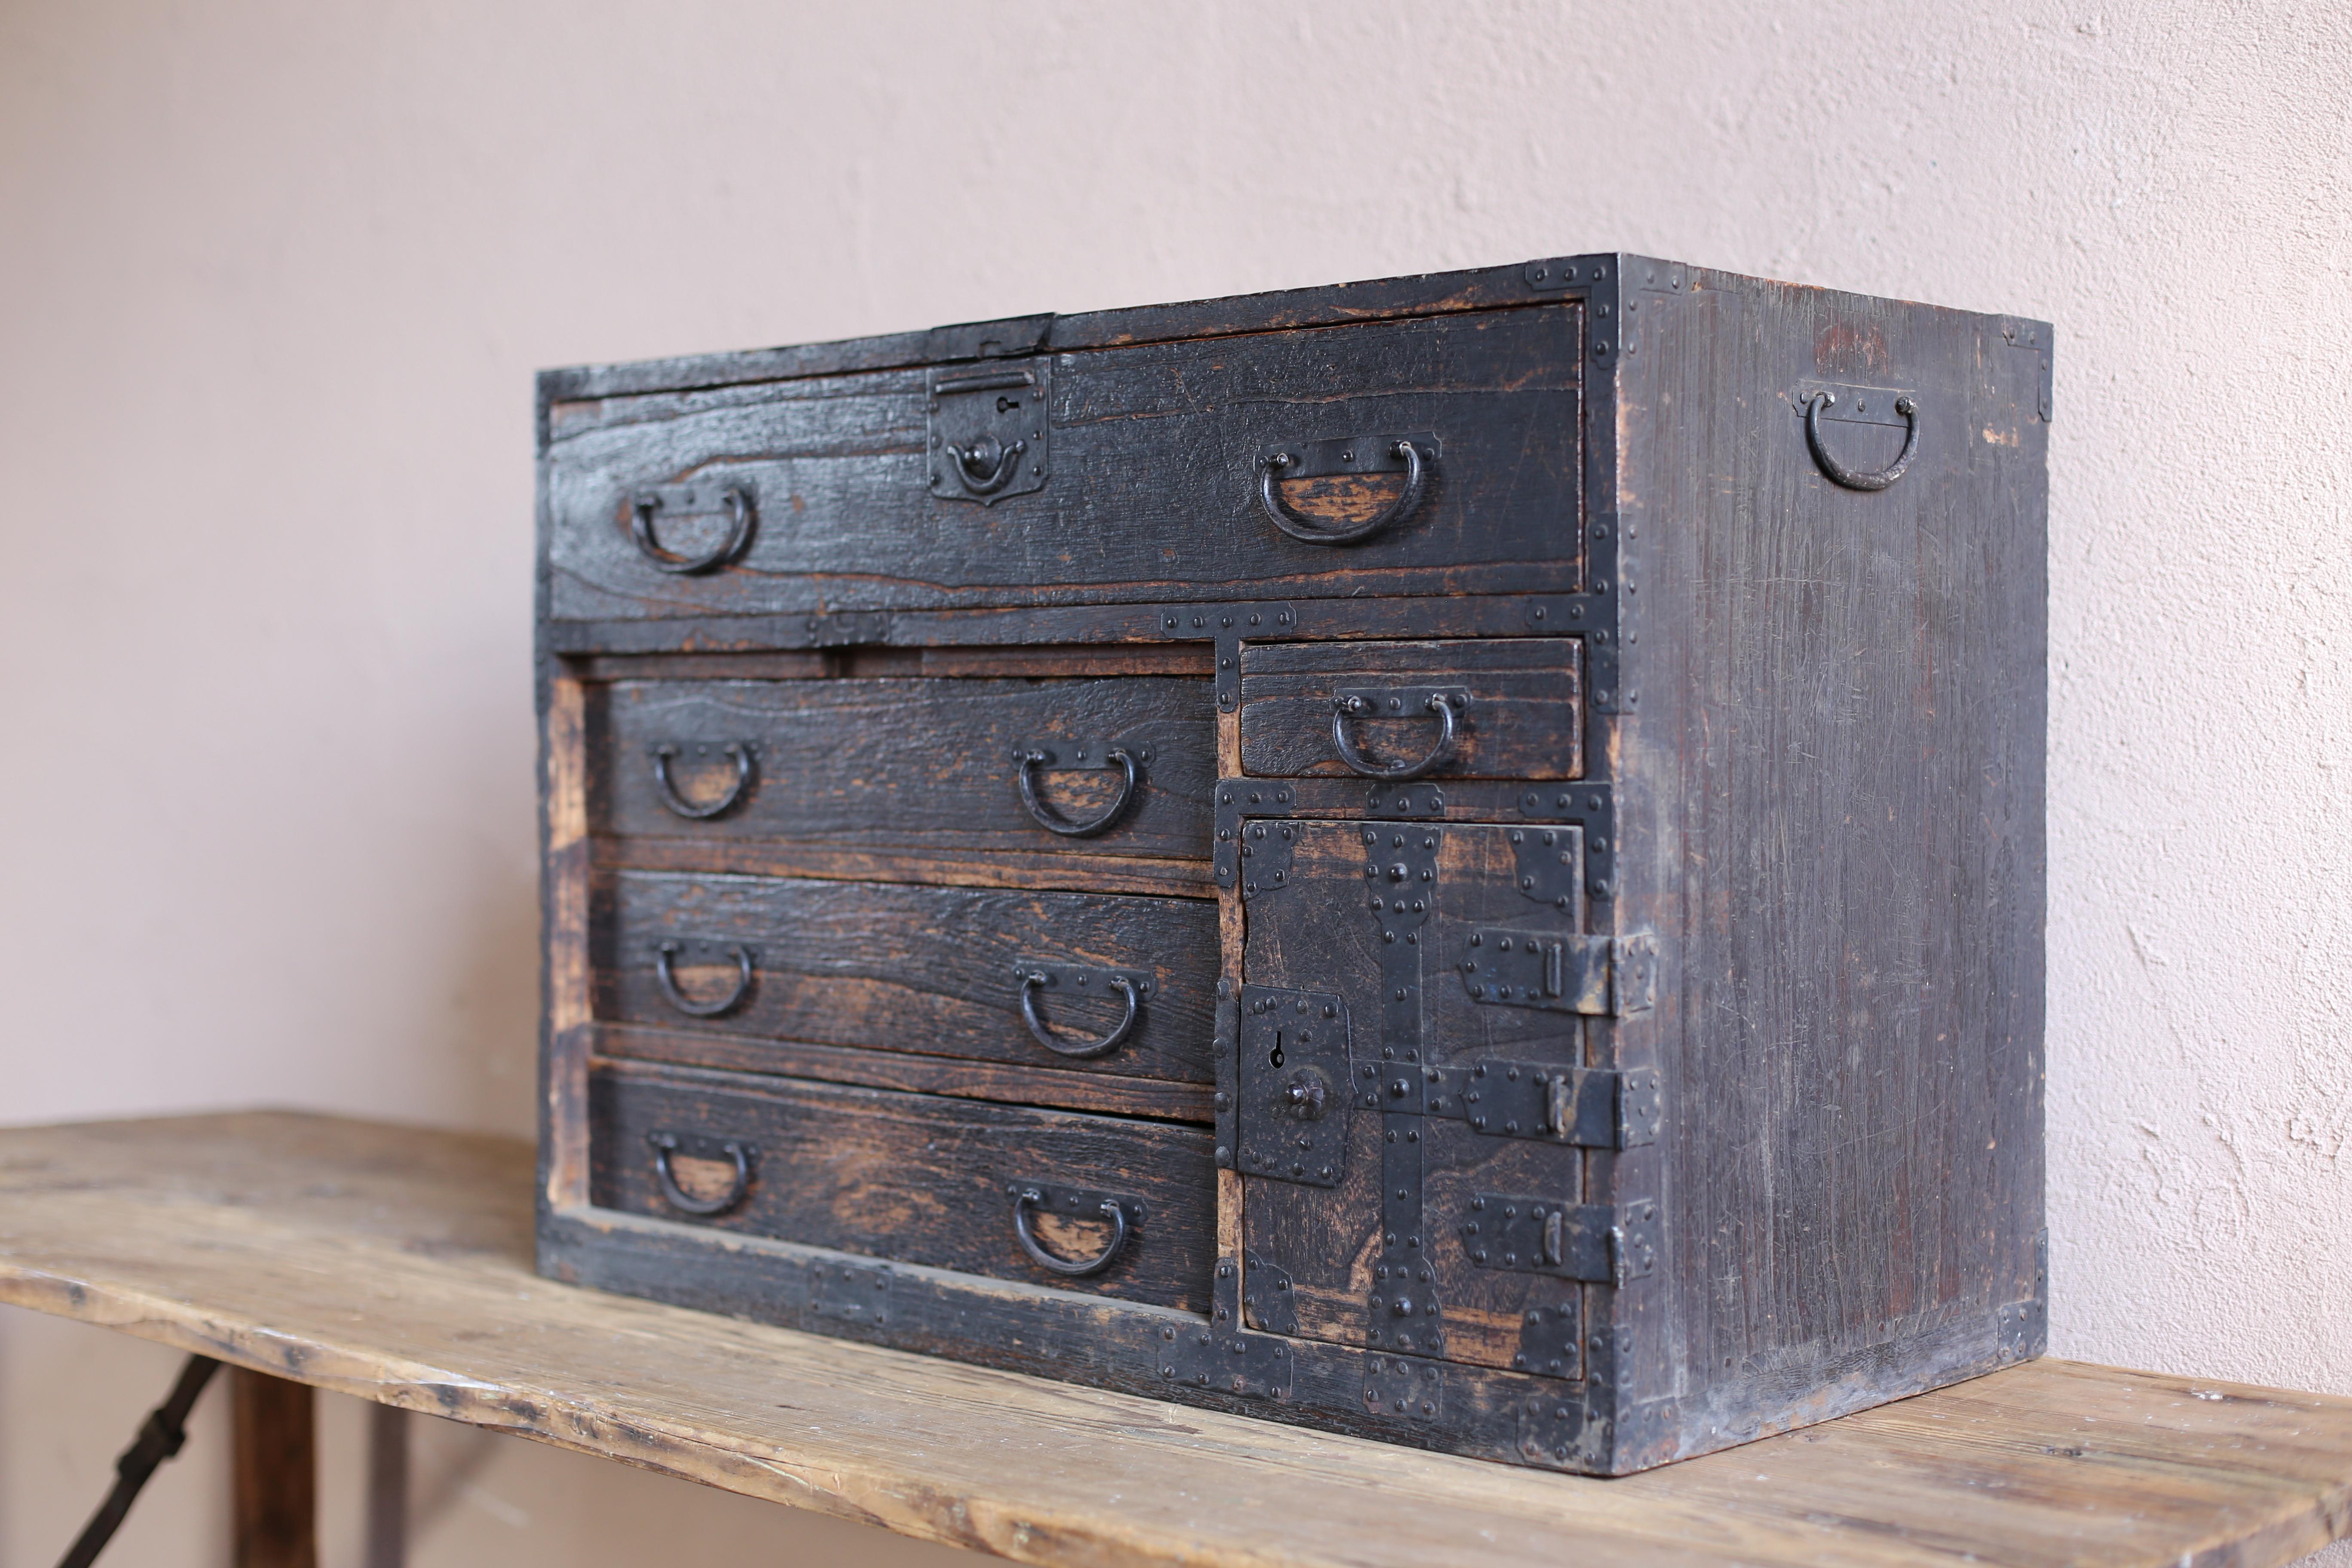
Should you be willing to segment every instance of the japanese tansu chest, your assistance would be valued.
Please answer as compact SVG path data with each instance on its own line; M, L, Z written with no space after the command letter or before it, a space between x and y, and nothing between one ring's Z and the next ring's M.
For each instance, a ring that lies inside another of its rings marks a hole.
M2047 326L1601 254L1485 270L1077 317L1039 316L839 343L548 373L540 382L540 658L546 900L541 1269L553 1277L800 1328L1422 1447L1574 1471L1624 1472L1853 1410L2038 1354L2045 1342L2042 1192Z

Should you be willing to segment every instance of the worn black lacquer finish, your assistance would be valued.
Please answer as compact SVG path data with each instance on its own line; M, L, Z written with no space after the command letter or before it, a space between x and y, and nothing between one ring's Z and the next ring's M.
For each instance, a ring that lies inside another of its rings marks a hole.
M1603 255L1291 293L548 374L541 380L541 681L548 902L541 1266L553 1277L785 1324L1443 1451L1589 1473L1623 1473L1867 1406L2041 1353L2047 1323L2041 1135L2048 326Z

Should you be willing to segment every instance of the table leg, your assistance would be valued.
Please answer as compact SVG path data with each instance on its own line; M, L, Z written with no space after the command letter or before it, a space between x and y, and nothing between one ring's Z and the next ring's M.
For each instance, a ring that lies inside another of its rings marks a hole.
M316 1568L314 1418L312 1390L307 1385L236 1367L232 1372L234 1568Z
M409 1455L409 1414L397 1406L379 1404L369 1405L367 1507L364 1568L405 1568Z

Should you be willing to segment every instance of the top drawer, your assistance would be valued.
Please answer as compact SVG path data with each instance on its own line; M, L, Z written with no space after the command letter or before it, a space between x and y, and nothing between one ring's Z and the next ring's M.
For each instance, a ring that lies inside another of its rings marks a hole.
M543 479L551 526L551 611L557 619L595 620L996 605L1574 589L1580 577L1581 306L1550 305L985 361L553 405Z

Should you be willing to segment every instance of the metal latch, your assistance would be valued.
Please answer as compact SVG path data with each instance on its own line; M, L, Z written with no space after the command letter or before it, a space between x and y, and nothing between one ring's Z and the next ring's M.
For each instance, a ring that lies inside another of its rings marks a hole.
M1050 360L1039 354L1027 359L937 368L929 373L927 461L932 495L992 505L1004 498L1042 489L1050 470Z
M1656 1272L1659 1246L1657 1205L1654 1200L1638 1200L1619 1205L1579 1205L1537 1195L1476 1193L1457 1232L1472 1263L1478 1267L1619 1286Z
M1469 931L1456 965L1468 995L1475 1003L1619 1018L1652 1009L1655 1003L1656 942L1650 932L1616 937L1565 935L1480 926Z
M1322 1186L1338 1186L1344 1169L1349 1114L1349 1023L1344 1003L1335 994L1246 985L1243 992L1237 1080L1239 1098L1237 1169L1244 1175Z

